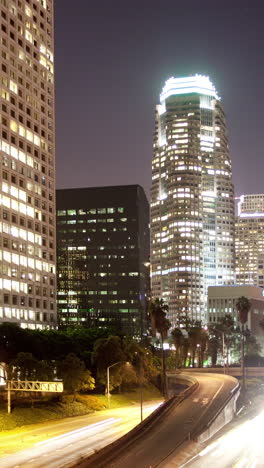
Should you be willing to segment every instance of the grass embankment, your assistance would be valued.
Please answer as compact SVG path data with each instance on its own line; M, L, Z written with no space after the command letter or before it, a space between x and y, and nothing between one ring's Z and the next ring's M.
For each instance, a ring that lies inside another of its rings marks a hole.
M26 425L40 423L70 417L86 415L98 411L103 410L107 408L107 398L103 395L78 395L74 402L72 396L63 396L61 401L40 401L34 402L34 406L32 409L30 401L19 403L18 401L14 402L11 414L7 414L6 404L0 403L0 431L9 430ZM134 404L137 404L140 400L140 392L137 390L132 392L120 394L111 395L111 409L115 409ZM143 390L143 401L149 401L161 398L160 392L154 386L149 386Z

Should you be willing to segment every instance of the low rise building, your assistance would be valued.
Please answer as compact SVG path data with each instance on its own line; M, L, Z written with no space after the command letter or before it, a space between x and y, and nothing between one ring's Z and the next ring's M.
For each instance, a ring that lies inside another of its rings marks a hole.
M260 287L249 285L228 285L226 286L212 286L208 288L208 314L209 324L218 322L223 317L227 314L231 314L234 319L236 325L240 326L236 304L239 297L244 296L251 302L251 308L248 316L248 320L246 326L262 345L264 345L264 330L260 327L259 322L264 319L264 290Z

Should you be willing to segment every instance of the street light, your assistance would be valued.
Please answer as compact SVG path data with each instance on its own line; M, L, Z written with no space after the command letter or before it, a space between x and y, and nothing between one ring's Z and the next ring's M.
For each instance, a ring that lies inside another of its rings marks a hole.
M115 366L119 364L129 364L129 362L127 361L119 361L107 367L107 394L108 404L108 408L110 408L110 371L109 373L110 368Z

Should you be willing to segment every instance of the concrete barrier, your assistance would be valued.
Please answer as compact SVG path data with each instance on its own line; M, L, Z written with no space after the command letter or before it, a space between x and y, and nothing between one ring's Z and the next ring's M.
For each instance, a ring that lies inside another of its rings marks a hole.
M206 424L200 427L200 422L197 428L194 427L190 433L188 438L194 440L198 442L204 442L210 438L223 427L231 421L234 417L236 413L236 402L240 393L240 386L238 382L236 387L232 390L217 412L216 412ZM179 373L179 371L173 371L168 373L168 377L173 378L178 381L187 382L192 382L195 375L194 369L187 374L184 369L184 374ZM201 369L196 369L196 372L200 372ZM207 369L202 369L205 374ZM216 369L212 369L212 371Z
M236 403L240 393L240 387L239 382L229 396L219 409L215 415L208 421L206 425L201 427L197 430L192 432L191 437L194 440L198 442L204 442L212 437L218 431L232 420L236 414L237 410L236 409Z
M213 368L209 367L210 368L190 368L182 369L182 372L186 373L195 374L195 372L204 373L216 373L229 375L234 377L238 377L242 376L242 371L241 367L226 367L225 369L222 367L217 367ZM264 377L264 367L245 367L245 373L246 377Z

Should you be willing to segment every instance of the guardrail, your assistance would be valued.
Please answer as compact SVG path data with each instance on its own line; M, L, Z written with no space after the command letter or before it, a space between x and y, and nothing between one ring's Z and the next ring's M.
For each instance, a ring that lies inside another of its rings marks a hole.
M101 468L105 467L118 457L141 437L147 431L162 418L166 416L185 399L197 389L199 385L198 381L192 377L192 379L187 379L193 383L180 394L173 397L165 402L133 429L116 441L99 450L99 451L84 459L83 459L71 466L78 467Z
M196 372L203 373L216 373L229 375L235 377L243 376L242 375L242 371L241 367L226 367L225 369L222 367L210 367L206 368L187 368L182 369L182 372L188 373L192 374ZM264 367L245 367L245 373L246 377L263 377L264 375Z
M191 433L191 439L194 440L200 439L198 440L202 441L207 440L207 439L214 434L211 434L211 432L209 437L206 437L205 434L213 425L228 406L231 401L234 400L234 402L233 415L236 411L235 404L240 392L240 388L241 388L240 384L238 383L235 388L230 391L230 394L217 411L210 419L207 423L202 426L198 428L195 428ZM226 424L233 418L229 418L228 422L225 419L225 424Z
M183 401L193 393L200 385L193 375L182 375L177 372L170 372L167 377L176 377L178 381L189 384L189 387L179 394L174 396L160 406L150 415L133 429L119 439L94 453L88 457L81 459L70 466L82 468L104 468L109 465L115 460L122 455L123 452L127 450L153 426L153 425L158 423L160 419L165 417ZM172 453L168 454L160 463L168 458L185 442L189 440L196 440L206 433L209 429L217 420L233 398L237 399L241 385L237 384L236 387L231 390L230 393L216 413L211 417L209 421L198 429L197 426L187 434L185 438L178 443L173 449Z

